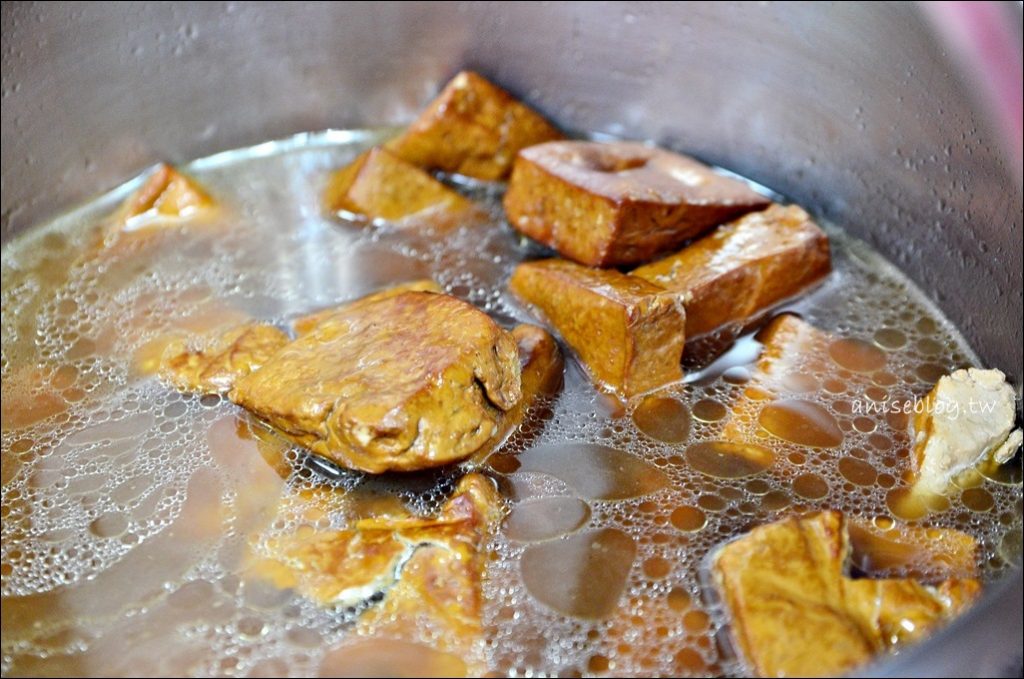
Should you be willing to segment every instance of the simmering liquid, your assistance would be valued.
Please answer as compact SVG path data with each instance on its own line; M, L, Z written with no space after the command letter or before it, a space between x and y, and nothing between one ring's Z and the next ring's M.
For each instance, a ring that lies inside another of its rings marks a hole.
M99 255L88 255L101 224L139 179L15 240L3 250L2 333L2 610L4 675L208 674L246 676L394 672L415 676L460 672L460 659L405 641L351 638L360 609L329 608L244 575L246 554L302 527L342 528L358 517L437 510L464 468L380 479L335 469L280 440L223 399L178 394L150 374L168 331L212 332L252 318L276 323L403 281L430 277L507 325L533 319L505 290L515 263L544 254L502 222L499 186L464 184L459 188L488 207L489 215L439 237L415 229L363 226L324 215L319 201L328 173L387 135L387 130L319 133L206 158L184 167L222 203L216 220L146 235ZM836 338L815 363L786 377L784 398L753 398L760 344L750 335L708 365L692 355L686 381L621 408L596 392L574 362L568 361L563 393L539 406L488 465L511 509L493 540L484 589L487 662L497 674L629 674L702 675L745 673L723 641L726 619L707 592L705 564L710 549L754 526L795 512L834 508L884 527L903 520L964 530L979 539L981 578L992 581L1020 558L1022 497L1019 460L919 516L900 516L898 498L906 492L909 441L904 414L865 414L859 399L897 400L925 394L940 375L977 362L960 335L906 279L860 242L829 226L835 271L824 285L789 307Z

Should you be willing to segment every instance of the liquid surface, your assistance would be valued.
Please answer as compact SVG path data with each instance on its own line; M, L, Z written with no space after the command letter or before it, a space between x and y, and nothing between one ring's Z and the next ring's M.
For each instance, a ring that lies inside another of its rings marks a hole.
M506 294L506 280L517 261L544 254L511 231L500 218L500 187L465 183L459 189L488 206L490 216L439 238L415 229L360 226L323 215L319 200L328 173L383 137L385 132L327 132L214 156L185 166L223 205L215 222L163 232L101 257L85 257L100 225L138 180L10 243L3 251L2 668L4 675L126 674L254 676L387 673L439 676L465 670L462 659L417 644L351 637L358 610L335 610L243 576L246 553L303 525L320 530L345 527L358 517L436 511L463 470L416 474L397 481L332 470L292 448L219 398L179 395L142 370L169 331L212 332L251 318L278 323L397 282L432 277L452 293L482 307L504 324L533 319ZM512 509L493 540L484 593L487 661L498 674L699 675L744 673L719 640L726 619L708 598L702 573L708 551L752 526L800 511L832 507L881 525L898 517L890 507L906 486L909 438L901 415L863 415L856 400L921 397L939 375L976 362L960 336L902 276L859 242L830 227L836 270L824 285L791 306L808 321L836 336L821 366L786 378L787 397L774 402L746 398L761 345L748 336L723 357L623 412L596 392L570 359L563 393L539 408L490 465ZM912 520L966 531L979 539L981 578L995 579L1021 557L1021 477L1017 461Z

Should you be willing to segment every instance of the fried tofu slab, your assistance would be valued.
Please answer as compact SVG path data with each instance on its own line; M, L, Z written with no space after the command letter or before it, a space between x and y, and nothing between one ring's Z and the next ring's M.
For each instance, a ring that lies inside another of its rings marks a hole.
M395 222L410 217L427 213L456 213L468 211L473 205L470 201L435 179L427 172L382 148L375 148L362 154L349 165L335 172L330 178L324 199L327 209L333 212L342 210L359 215Z
M262 368L237 381L228 397L280 431L289 439L347 468L377 473L427 468L461 460L478 451L498 430L503 412L515 406L521 397L521 372L515 340L484 313L454 297L426 292L406 292L396 295L358 301L323 319L315 328L278 351Z
M475 72L465 71L456 75L436 98L404 133L385 146L389 151L415 165L428 170L440 170L485 180L501 180L508 176L517 153L522 149L540 143L562 138L562 134L540 115L499 87Z
M372 473L426 469L467 459L482 461L520 425L535 401L560 389L563 363L556 341L542 328L523 324L508 332L473 306L442 293L433 281L415 281L386 289L344 305L307 314L294 322L295 341L274 326L249 322L205 342L176 339L163 350L158 374L181 391L225 394L290 440L341 466Z
M646 145L629 142L556 141L534 146L519 152L504 201L505 210L511 225L522 233L556 250L564 257L588 266L609 267L639 264L672 249L722 223L753 210L765 209L770 202L740 182L719 174L691 158Z
M679 294L663 290L643 280L611 270L591 269L566 260L550 259L520 264L514 272L509 285L514 294L537 309L579 356L586 369L599 387L627 398L682 379L682 370L680 365L685 339L685 314Z
M968 606L980 592L980 584L974 579L949 579L931 588L912 580L886 579L850 579L844 574L850 544L843 516L836 512L823 512L805 517L792 517L759 527L718 549L712 556L712 577L731 618L730 635L737 652L758 676L836 676L869 662L876 654L921 637Z
M683 293L687 316L686 336L692 340L721 329L732 329L735 334L774 306L803 292L821 280L831 269L828 238L801 207L774 205L763 211L751 213L721 226L677 253L634 270L632 274L667 289Z
M896 523L881 527L869 521L851 518L847 523L851 548L850 563L863 573L907 577L926 582L936 582L949 578L977 578L978 542L973 536L951 528L930 527Z
M357 520L351 527L334 531L319 530L300 532L273 538L249 555L246 569L247 577L262 580L280 588L292 589L319 605L363 608L358 624L361 633L411 642L426 642L439 651L454 653L476 667L483 641L482 588L487 560L483 547L504 515L504 504L493 482L483 475L473 473L461 478L454 492L436 516L390 515Z
M138 190L133 193L120 207L108 232L108 238L116 237L120 233L136 231L163 222L170 222L190 218L211 210L217 205L214 200L201 185L169 164L161 163Z

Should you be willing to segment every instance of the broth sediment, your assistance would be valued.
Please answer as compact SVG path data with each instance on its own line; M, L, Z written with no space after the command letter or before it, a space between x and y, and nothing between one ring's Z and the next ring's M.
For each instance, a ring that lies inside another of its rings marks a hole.
M322 133L210 157L185 167L224 204L217 222L166 231L111 257L85 258L98 225L137 184L137 180L6 245L3 254L3 559L3 674L257 674L268 671L307 674L342 662L355 610L335 610L247 580L239 573L246 546L305 525L338 529L357 517L402 505L418 513L433 512L452 490L460 469L416 474L398 481L333 470L330 478L223 399L181 396L144 372L138 364L169 330L210 331L253 318L276 323L399 282L429 277L504 322L537 322L505 290L514 264L543 253L502 224L498 187L468 182L460 190L488 205L490 217L445 235L349 224L323 216L319 201L326 175L390 132L382 130ZM638 415L646 433L637 428L632 407L621 417L572 365L562 394L539 407L492 465L513 505L557 497L568 518L495 536L484 594L488 661L498 673L731 674L743 671L715 640L725 620L705 596L700 567L710 549L750 527L796 511L830 507L875 522L893 516L887 500L904 485L909 439L901 414L864 416L853 404L855 380L867 384L862 397L901 400L926 393L937 376L977 362L963 338L905 278L862 243L830 226L835 271L821 287L788 307L835 336L828 373L802 375L791 398L818 423L792 436L759 430L763 403L742 398L757 357L755 340L744 338L730 355L656 395ZM955 527L979 539L981 579L996 579L1019 554L1021 523L1020 469L991 474L979 487L952 494L945 509L920 519L924 525ZM546 568L560 559L587 567L579 551L595 542L605 545L606 575L624 592L615 604L551 591ZM690 461L697 457L715 471L714 442L733 418L746 423L747 444L771 451L772 467L710 473ZM613 461L592 469L580 468L573 455ZM658 425L658 413L688 420ZM533 451L516 461L506 453Z

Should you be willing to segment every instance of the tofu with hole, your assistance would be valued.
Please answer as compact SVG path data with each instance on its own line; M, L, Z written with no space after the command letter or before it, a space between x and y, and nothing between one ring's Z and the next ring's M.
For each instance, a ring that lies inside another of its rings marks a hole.
M425 171L382 148L375 148L362 154L351 164L337 171L330 178L324 196L326 208L332 212L344 211L369 218L395 222L414 216L440 216L466 212L472 208L472 202L437 180Z
M765 209L771 202L741 182L719 174L691 158L639 143L619 142L556 141L529 147L518 154L503 205L511 225L523 234L558 251L563 257L588 266L609 267L636 265L667 252L725 222L752 211Z
M765 210L749 214L723 225L674 254L634 270L632 274L667 289L683 293L687 316L687 339L692 340L722 329L731 329L735 335L775 306L802 293L823 279L831 269L828 238L801 207L774 205Z
M236 381L228 397L297 443L343 467L373 473L420 470L460 461L481 452L503 425L504 415L521 400L521 371L515 338L483 312L452 296L419 291L408 291L389 296L376 295L339 308L279 351L259 369Z
M536 309L576 353L593 380L601 388L627 398L682 379L681 358L685 341L685 312L679 294L664 290L645 281L611 270L592 269L564 260L550 259L520 264L514 272L509 285L513 293Z
M941 378L923 401L923 406L913 419L914 440L913 457L915 464L913 494L942 495L958 482L963 482L981 466L1002 464L1014 457L1022 442L1022 431L1015 427L1016 412L1014 391L1000 370L960 369Z
M561 133L539 114L514 98L507 92L475 72L465 71L455 76L403 134L385 145L388 150L412 164L428 170L440 170L485 180L502 180L508 176L517 153L522 149L537 144L562 138Z
M162 223L175 223L208 213L216 206L215 201L199 183L168 164L162 162L138 190L133 193L122 205L116 214L107 234L107 239L115 237L120 233L136 231Z
M711 553L711 574L729 617L729 633L735 650L755 675L766 677L799 676L837 676L869 662L874 656L925 635L968 606L981 590L977 580L952 578L930 588L913 580L889 579L850 579L845 572L850 544L843 515L828 511L802 517L791 517L758 527Z

